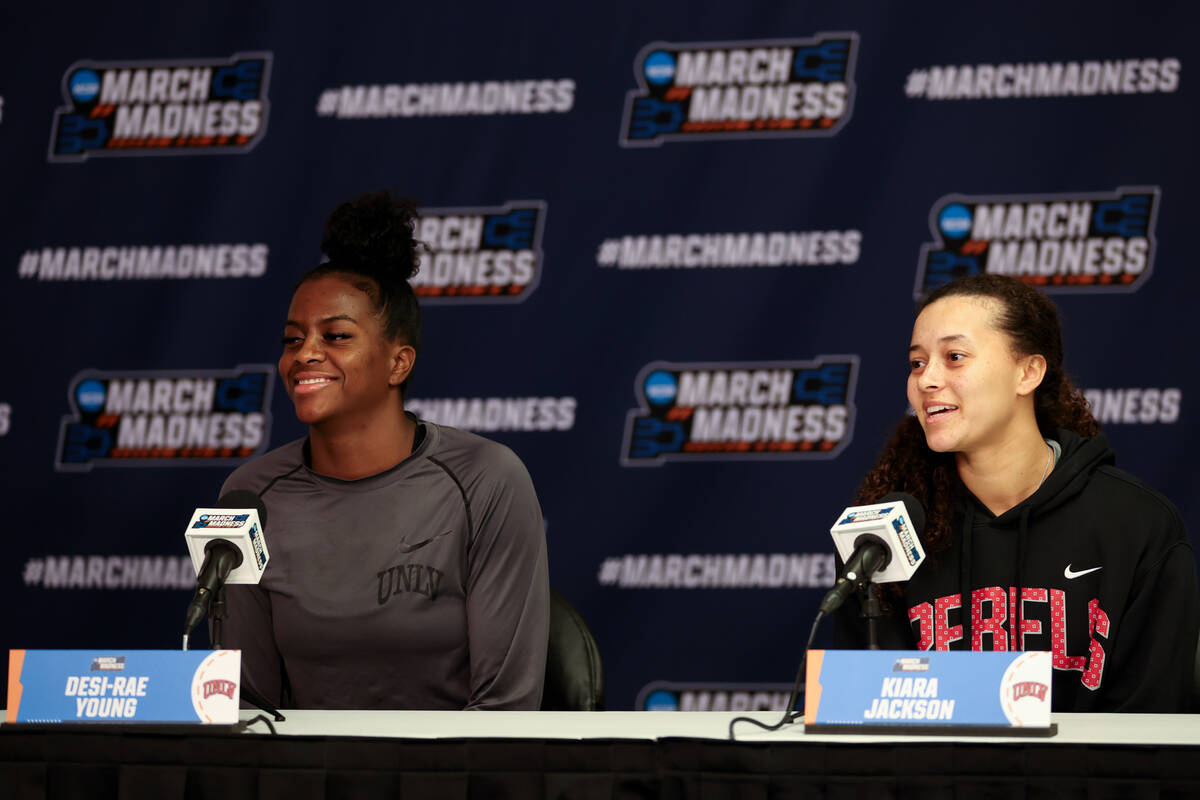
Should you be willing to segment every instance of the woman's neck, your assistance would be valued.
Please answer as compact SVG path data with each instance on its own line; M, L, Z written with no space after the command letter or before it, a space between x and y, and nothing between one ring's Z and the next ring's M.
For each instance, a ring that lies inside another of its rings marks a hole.
M999 516L1034 494L1053 468L1053 452L1034 425L1014 433L1001 442L969 453L959 452L955 454L958 473L965 486L994 514Z
M401 462L412 453L416 427L416 423L399 408L396 412L348 426L315 425L310 427L309 439L313 470L321 474L344 480L353 480L381 473Z

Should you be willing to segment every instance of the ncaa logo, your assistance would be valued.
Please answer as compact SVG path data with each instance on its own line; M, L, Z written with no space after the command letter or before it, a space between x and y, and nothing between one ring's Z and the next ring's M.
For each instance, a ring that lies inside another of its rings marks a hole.
M675 693L665 690L660 689L652 692L647 696L643 704L639 704L642 710L651 711L670 711L674 712L679 710L679 702L678 697Z
M671 373L659 370L651 373L644 382L644 392L648 402L656 406L669 405L676 399L678 384L675 378Z
M647 81L654 85L660 85L668 83L674 78L676 70L675 58L668 52L659 50L650 54L644 62L643 69Z
M961 239L969 233L971 228L971 214L967 207L958 203L951 203L938 216L938 226L943 235L952 239Z
M78 406L82 411L89 413L95 413L103 408L107 395L105 385L97 380L89 379L81 382L76 391L76 398Z
M90 69L80 69L70 78L69 89L71 97L79 103L88 103L95 99L100 91L100 77L96 72Z

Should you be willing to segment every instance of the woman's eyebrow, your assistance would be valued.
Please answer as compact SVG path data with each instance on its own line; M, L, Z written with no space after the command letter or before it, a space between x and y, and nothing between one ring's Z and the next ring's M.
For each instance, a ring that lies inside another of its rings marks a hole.
M941 344L945 344L951 342L961 341L966 342L970 341L968 336L961 334L954 334L939 338L938 343ZM912 344L909 349L910 353L914 351L922 349L922 346L917 344Z
M337 321L348 321L357 324L357 321L351 316L343 314L327 317L321 320L322 323L327 323ZM290 326L301 327L300 323L294 320L289 319L285 321L285 327Z

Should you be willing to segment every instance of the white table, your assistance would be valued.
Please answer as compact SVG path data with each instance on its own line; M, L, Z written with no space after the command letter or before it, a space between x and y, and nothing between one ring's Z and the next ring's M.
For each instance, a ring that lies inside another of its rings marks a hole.
M341 736L428 739L448 738L597 739L654 740L668 738L727 739L730 719L746 715L770 724L779 720L779 712L547 712L345 711L284 710L287 721L274 723L280 735ZM738 741L903 742L1034 742L1087 744L1200 745L1200 715L1098 714L1052 714L1052 719L1059 727L1055 738L910 735L862 735L804 734L801 723L771 733L743 722L735 730ZM243 720L260 712L243 710ZM259 723L252 730L259 733L267 729Z

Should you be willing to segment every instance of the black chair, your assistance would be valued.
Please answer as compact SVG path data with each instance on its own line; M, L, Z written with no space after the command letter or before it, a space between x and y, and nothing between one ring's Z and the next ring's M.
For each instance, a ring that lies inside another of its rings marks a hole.
M595 639L583 618L565 597L551 587L550 594L549 637L544 688L541 709L552 711L604 711L604 676L602 660Z
M1200 642L1198 640L1195 658L1193 680L1192 706L1191 713L1200 713Z

